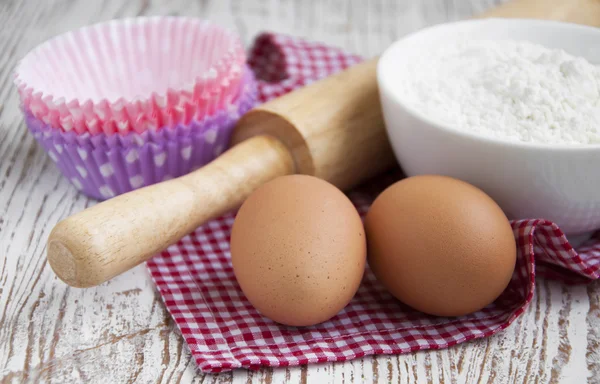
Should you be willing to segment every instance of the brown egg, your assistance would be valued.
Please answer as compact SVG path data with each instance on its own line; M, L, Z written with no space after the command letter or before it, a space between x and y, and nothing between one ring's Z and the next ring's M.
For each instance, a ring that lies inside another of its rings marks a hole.
M360 216L348 198L332 184L311 176L295 175L278 178L260 187L250 195L239 210L233 226L231 238L231 254L234 273L241 288L247 298L260 313L277 322L293 326L309 326L328 320L345 307L355 294L362 279L366 263L366 240Z
M399 181L381 193L370 208L365 221L367 235L369 264L376 276L396 298L413 308L429 314L441 316L460 316L480 310L495 300L506 288L514 271L516 259L516 245L511 225L502 210L491 198L479 189L462 181L442 176L416 176Z

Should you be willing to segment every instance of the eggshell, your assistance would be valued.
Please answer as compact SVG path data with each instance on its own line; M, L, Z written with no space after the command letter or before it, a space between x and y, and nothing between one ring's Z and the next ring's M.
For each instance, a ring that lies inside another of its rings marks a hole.
M408 178L395 183L378 196L371 207L365 220L367 236L369 265L377 277L396 298L413 308L429 314L443 316L460 316L480 310L495 300L505 289L511 280L516 260L516 246L513 231L507 218L499 206L487 195L479 189L467 183L447 177L426 175Z
M239 210L234 223L231 236L231 255L234 273L245 296L260 313L277 322L293 326L309 326L328 320L345 307L357 291L366 266L366 242L364 230L359 214L348 198L332 184L311 176L295 175L281 177L263 185L250 195Z

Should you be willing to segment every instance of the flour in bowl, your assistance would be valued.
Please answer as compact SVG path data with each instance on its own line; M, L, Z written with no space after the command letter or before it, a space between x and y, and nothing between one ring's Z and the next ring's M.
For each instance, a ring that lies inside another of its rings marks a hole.
M600 67L592 64L583 58L573 56L561 50L552 50L534 43L515 41L461 41L415 58L399 69L402 75L399 86L405 102L428 117L461 130L514 141L550 144L600 144Z

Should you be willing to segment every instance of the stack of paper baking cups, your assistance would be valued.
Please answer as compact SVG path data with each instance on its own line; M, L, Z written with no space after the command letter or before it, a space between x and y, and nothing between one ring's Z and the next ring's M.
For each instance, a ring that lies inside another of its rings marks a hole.
M238 119L255 104L257 98L255 79L245 62L246 58L242 43L235 34L207 21L180 17L154 17L116 20L87 27L58 36L35 48L21 60L16 69L16 82L27 127L72 184L88 196L99 199L106 199L131 190L183 175L211 161L227 147L232 128Z

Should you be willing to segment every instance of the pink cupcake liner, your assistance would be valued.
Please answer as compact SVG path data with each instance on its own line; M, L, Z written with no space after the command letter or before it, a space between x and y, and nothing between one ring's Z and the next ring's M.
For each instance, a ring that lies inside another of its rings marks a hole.
M180 17L142 17L130 19L115 20L87 27L58 36L38 46L21 60L15 72L15 80L23 107L44 123L68 131L112 134L144 131L148 126L157 129L201 119L214 113L230 103L240 84L245 60L245 53L240 39L231 32L204 20Z
M88 196L100 200L104 200L129 191L183 175L210 162L227 148L233 127L240 117L257 103L257 88L251 75L243 87L243 91L234 104L206 118L201 122L193 121L189 124L140 134L133 132L126 135L78 135L73 132L65 132L58 130L39 120L31 113L25 110L25 120L30 132L41 145L63 174L75 187Z
M179 124L174 127L162 127L158 129L147 129L141 132L130 132L118 135L101 133L93 134L87 132L80 134L73 131L66 131L58 130L38 119L24 107L23 112L29 128L39 136L49 137L51 136L62 144L69 144L107 149L117 147L123 147L128 148L142 145L146 143L161 143L178 137L202 134L206 131L213 128L211 124L220 115L227 114L234 119L238 119L248 106L253 106L257 102L258 96L257 84L253 72L246 66L244 70L244 76L237 95L233 101L222 110L216 112L202 120L193 120L185 124Z

